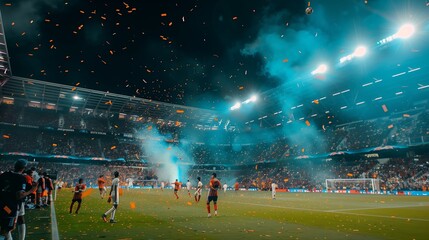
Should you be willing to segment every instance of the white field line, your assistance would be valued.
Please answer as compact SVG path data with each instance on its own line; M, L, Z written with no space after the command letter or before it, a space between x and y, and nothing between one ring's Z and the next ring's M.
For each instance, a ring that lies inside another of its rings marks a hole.
M429 205L427 204L415 204L413 205L397 205L389 206L389 205L377 207L365 208L358 208L344 209L326 210L324 211L329 212L340 212L349 211L362 210L366 210L383 209L387 209L402 208L406 208L423 207L428 207Z
M225 201L222 202L224 202L240 204L251 205L255 206L268 207L284 209L288 209L304 211L305 211L328 213L338 214L353 215L382 218L394 219L403 220L409 220L418 221L429 222L429 219L413 218L409 218L390 216L381 215L367 214L354 213L346 212L332 212L332 210L321 210L304 208L292 207L279 206L263 204L249 203ZM423 206L419 205L417 206L412 206L415 207L425 207ZM372 208L375 209L379 209L377 208Z
M54 201L51 201L51 226L52 236L52 240L60 240L59 235L57 222L55 209L54 205Z

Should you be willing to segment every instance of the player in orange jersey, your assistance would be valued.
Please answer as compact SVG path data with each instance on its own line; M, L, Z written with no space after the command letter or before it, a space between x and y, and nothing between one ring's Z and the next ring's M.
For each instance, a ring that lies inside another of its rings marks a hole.
M207 205L208 217L211 217L210 206L210 202L213 201L214 203L214 210L215 210L214 214L216 217L218 213L217 211L218 189L222 188L221 187L221 184L219 180L216 177L216 173L213 173L211 177L211 179L209 183L209 191L207 201Z
M178 179L176 179L176 181L174 183L174 194L176 197L176 199L180 199L179 198L178 194L177 194L180 187L180 182L179 184Z
M106 193L106 189L105 185L106 181L104 179L104 175L100 175L98 179L97 180L98 185L100 194L100 197L103 199Z
M70 208L69 212L71 215L73 207L73 206L75 202L78 202L78 206L75 212L77 215L81 206L82 200L82 192L86 190L86 186L87 185L83 184L83 180L81 177L78 184L76 184L74 191L73 190L74 194Z

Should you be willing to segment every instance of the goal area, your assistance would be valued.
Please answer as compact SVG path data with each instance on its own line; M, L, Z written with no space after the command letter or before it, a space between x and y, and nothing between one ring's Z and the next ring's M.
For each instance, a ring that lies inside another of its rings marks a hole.
M356 178L354 179L326 179L325 184L327 190L367 190L373 192L380 192L380 179L368 178Z

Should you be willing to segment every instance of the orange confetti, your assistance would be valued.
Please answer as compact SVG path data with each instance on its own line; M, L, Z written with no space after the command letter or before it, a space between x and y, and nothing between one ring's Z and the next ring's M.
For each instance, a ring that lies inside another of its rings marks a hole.
M382 108L384 112L388 112L388 109L386 105L384 104L383 103Z
M166 17L167 15L167 13L161 13L161 17Z
M12 3L6 3L3 5L8 6L12 6Z
M179 109L175 111L177 112L175 113L182 114L184 113L184 110Z
M121 188L119 188L119 195L122 196L123 194L123 189Z
M189 206L193 205L192 204L192 202L188 201L187 204Z
M391 123L388 127L388 129L390 129L394 127L393 123L392 125Z
M318 103L319 105L319 100L317 99L312 101L314 102L313 103L317 105Z
M78 82L78 84L77 82L75 86L79 86L80 84L80 82Z
M110 100L104 103L107 105L112 105L112 101Z
M409 118L411 116L408 114L403 114L404 119L405 118Z
M152 126L148 126L148 128L147 128L149 131L152 130Z
M58 145L55 143L52 144L53 147L57 147Z
M286 63L288 62L288 59L283 59L283 62Z
M136 207L136 206L135 202L130 202L130 207L131 209L135 209Z
M307 120L306 119L305 124L308 126L310 126L310 122Z
M73 91L74 91L78 88L74 87L70 90Z
M239 18L236 16L235 16L231 19L236 20Z
M117 148L116 146L111 146L110 149L113 150Z
M239 89L239 90L243 90L244 88L244 86L240 86Z
M88 196L92 193L93 189L94 188L87 188L87 190L83 191L82 194L82 198L84 198Z
M171 27L173 24L173 22L169 22L168 26Z
M10 138L10 136L5 134L4 133L3 138L8 139Z

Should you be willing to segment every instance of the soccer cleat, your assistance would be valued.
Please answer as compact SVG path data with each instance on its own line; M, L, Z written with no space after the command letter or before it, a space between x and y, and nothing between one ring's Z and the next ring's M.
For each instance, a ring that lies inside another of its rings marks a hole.
M110 219L109 223L117 223L114 219Z
M208 215L208 218L212 217L211 216L210 212Z
M101 216L103 221L106 222L107 222L107 216L105 214L101 214L103 215Z
M214 214L216 217L218 215L217 210L216 210Z

